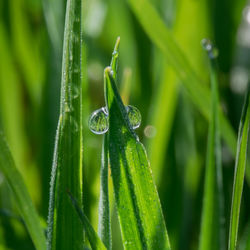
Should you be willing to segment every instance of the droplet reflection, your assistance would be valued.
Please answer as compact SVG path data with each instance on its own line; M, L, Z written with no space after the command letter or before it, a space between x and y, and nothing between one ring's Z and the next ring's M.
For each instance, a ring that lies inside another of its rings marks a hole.
M103 134L107 132L109 128L108 118L108 114L106 109L107 108L103 107L97 110L92 113L89 119L89 123L88 124L91 131L96 134Z
M130 105L126 106L126 108L127 111L130 124L133 129L137 129L140 126L141 122L141 116L140 112L136 107Z

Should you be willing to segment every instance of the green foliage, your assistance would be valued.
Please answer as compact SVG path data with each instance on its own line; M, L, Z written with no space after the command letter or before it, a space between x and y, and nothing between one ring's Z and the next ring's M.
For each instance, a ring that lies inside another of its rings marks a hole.
M205 176L203 203L203 209L201 229L199 249L202 250L209 250L213 245L215 249L221 250L225 249L225 230L224 205L223 184L222 173L221 154L220 131L220 127L218 114L219 106L219 101L218 86L216 68L216 55L212 55L214 49L216 50L210 42L204 39L203 41L212 47L207 51L210 62L211 74L211 90L212 94L211 99L211 115L209 129L207 148L207 154Z
M243 102L249 79L249 5L246 1L170 0L155 1L143 0L134 1L100 0L89 1L73 0L2 0L0 5L0 123L11 150L11 155L1 131L0 144L0 249L15 250L46 249L44 236L46 231L48 249L171 249L181 250L216 249L224 250L227 246L224 241L229 242L229 249L245 250L249 248L250 170L245 160L250 157L247 147L247 132L249 124L249 106L247 99L242 117L237 146L236 134ZM103 136L92 134L87 123L90 111L102 107L106 126L110 122L108 132ZM199 43L205 37L211 37L219 50L218 69L210 61L210 72ZM131 104L135 105L141 113L141 126L134 131L129 110ZM116 43L110 66L103 71L109 63L114 39L119 36L123 40L118 54L119 37ZM47 231L45 222L49 206ZM235 163L235 181L232 177ZM118 55L120 71L117 71ZM229 212L232 199L231 219ZM34 211L36 206L39 216ZM103 96L103 79L105 90ZM15 162L20 175L15 168Z
M73 196L68 192L68 194L75 209L85 229L86 233L90 243L93 250L103 250L107 249L104 245L101 240L92 227L88 219L85 215L81 209L79 205Z
M81 31L81 0L68 1L66 14L64 40L62 73L61 96L61 105L59 123L57 133L51 181L50 202L48 224L48 249L82 249L83 245L83 227L75 213L72 213L72 207L66 195L66 190L69 190L82 207L82 112L81 59L82 48Z
M250 107L249 88L246 94L245 106L244 105L240 123L238 135L237 151L235 167L234 180L233 191L231 211L230 224L229 238L228 249L232 250L236 249L237 243L237 238L239 222L240 210L241 201L244 181L245 171L247 156L247 148L248 138L250 119Z
M109 114L109 151L111 171L114 186L115 198L120 221L123 240L124 249L170 249L169 241L156 188L153 181L145 150L134 131L133 131L129 122L127 113L117 89L111 68L107 67L104 72L105 90L105 96Z
M7 145L2 131L0 131L0 149L1 147L0 156L0 170L6 179L14 195L15 201L23 219L35 246L37 250L44 250L46 247L46 242L44 233L42 228L40 224L39 217L33 205L30 197L23 180L22 177L16 167L13 159L9 149Z

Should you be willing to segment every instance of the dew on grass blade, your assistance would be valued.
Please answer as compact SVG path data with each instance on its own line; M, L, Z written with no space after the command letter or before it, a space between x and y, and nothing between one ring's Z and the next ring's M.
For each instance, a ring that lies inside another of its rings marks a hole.
M210 59L214 59L218 57L218 49L215 47L214 46L210 40L205 38L203 39L202 39L201 43L204 49L205 50L206 50Z
M133 129L137 129L140 126L141 122L141 116L140 112L136 107L129 105L127 106L126 107L126 111L127 111L130 124Z
M108 114L106 108L107 107L103 107L93 112L90 117L89 120L88 124L91 131L96 134L103 134L107 132L109 128L108 118Z
M91 131L96 134L103 134L107 132L109 128L108 117L108 112L105 106L93 112L90 116L88 124ZM140 112L136 107L130 105L126 106L126 108L128 115L129 122L132 128L132 129L136 129L140 126L141 122L141 116Z

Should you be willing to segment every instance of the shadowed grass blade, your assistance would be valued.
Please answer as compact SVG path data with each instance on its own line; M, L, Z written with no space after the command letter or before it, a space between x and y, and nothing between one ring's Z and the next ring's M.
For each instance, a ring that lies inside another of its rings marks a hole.
M235 250L237 245L237 238L239 221L240 211L241 200L243 188L244 181L245 169L247 157L247 146L249 129L250 119L250 108L249 87L248 89L240 123L238 135L237 151L235 167L234 180L232 200L230 222L229 237L228 250Z
M100 178L101 182L100 189L99 212L98 231L98 233L100 237L107 249L112 249L111 232L110 211L109 201L108 180L108 139L107 134L105 134L103 139L102 158L101 171Z
M19 210L35 246L39 250L46 250L46 241L45 236L41 227L38 215L35 210L30 197L23 180L22 177L16 168L15 164L9 149L5 140L2 132L0 130L0 170L6 179L10 187L13 192L17 206Z
M109 112L109 152L111 171L114 187L116 204L118 211L122 234L124 247L126 249L170 249L169 241L159 199L156 188L153 181L151 172L144 147L138 140L136 135L129 124L127 112L122 102L114 81L111 68L109 67L104 71L106 104Z
M52 170L49 213L48 224L48 249L57 249L64 250L72 249L77 250L83 248L83 226L78 217L73 211L65 190L70 190L77 201L80 207L82 207L82 120L82 97L81 74L81 57L82 53L81 34L81 22L82 0L67 0L64 40L61 93L61 103L59 124L57 134L53 165Z
M173 37L171 32L168 29L156 11L152 6L150 2L146 0L139 0L135 1L131 0L128 0L129 5L143 27L145 31L155 45L161 50L167 61L173 68L180 79L183 85L191 98L191 100L197 107L204 116L209 120L210 114L210 94L211 94L209 90L193 69L185 56L178 46ZM234 131L221 111L219 115L221 122L222 130L222 134L225 140L234 154L236 151L236 137Z
M85 215L82 210L79 206L77 202L71 194L69 191L68 194L75 209L84 227L87 234L88 239L93 250L105 250L106 248L91 225L88 219Z
M222 172L221 153L220 132L220 128L218 112L219 108L219 98L216 68L216 55L211 55L216 50L210 42L206 39L204 39L204 48L207 50L210 61L211 89L212 96L211 97L211 116L209 126L209 130L207 148L207 154L205 174L205 183L204 190L203 207L201 229L199 248L201 250L210 250L211 248L221 250L225 249L224 203Z

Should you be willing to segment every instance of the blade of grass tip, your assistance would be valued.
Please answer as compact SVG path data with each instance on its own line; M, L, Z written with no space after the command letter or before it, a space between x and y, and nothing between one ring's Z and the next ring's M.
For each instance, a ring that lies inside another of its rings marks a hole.
M17 206L19 210L24 221L28 231L37 250L46 250L46 241L44 233L42 228L40 224L39 217L33 205L30 197L23 180L15 165L13 158L5 140L3 133L0 130L0 170L6 179L10 187L13 192Z
M66 190L71 190L81 207L83 206L82 197L82 96L81 73L81 64L82 46L81 42L82 2L81 0L68 0L67 3L65 24L62 71L61 98L61 102L59 124L54 155L54 160L52 168L49 214L48 221L48 249L58 249L62 250L75 249L73 250L82 249L84 241L83 236L83 226L76 214L72 212L72 207L66 195Z
M250 120L250 106L249 89L249 85L248 88L241 118L238 135L237 150L236 160L235 165L234 179L232 199L231 212L230 220L229 237L228 250L235 250L237 245L237 238L239 221L240 211L241 200L243 188L244 181L245 169L247 158L247 150L248 136Z
M111 231L111 226L110 209L109 200L108 177L108 138L106 133L103 140L102 155L101 173L100 176L101 183L100 188L99 212L98 229L98 233L100 237L104 243L108 250L112 248ZM112 54L111 64L110 65L112 69L113 75L116 77L117 74L118 60L120 37L118 37Z
M135 1L131 0L128 0L129 5L141 24L147 34L155 45L160 49L167 61L173 68L180 79L183 86L187 91L192 101L197 107L204 116L208 119L210 118L210 96L211 94L209 90L203 82L197 75L197 74L193 69L184 54L175 41L171 32L166 26L156 11L148 0L139 0ZM236 151L236 137L234 132L231 126L226 118L220 110L219 115L222 128L222 135L232 152L235 153Z
M118 210L118 214L122 233L123 243L125 249L171 249L158 195L152 176L151 170L149 165L144 147L139 141L129 122L127 113L117 89L112 74L112 69L108 66L104 72L104 84L105 98L109 113L109 154L111 170L115 194L116 206Z
M209 125L209 129L207 149L207 154L205 174L205 179L203 207L201 229L199 248L201 250L210 250L212 245L214 249L223 250L225 247L224 203L223 189L222 184L221 146L220 139L220 128L218 112L219 108L219 99L217 78L216 69L216 63L217 51L208 39L203 39L202 42L203 48L207 51L210 62L211 88L211 116Z
M101 173L101 178L100 176L101 181L100 190L99 211L98 231L98 235L99 235L102 241L107 248L108 249L112 249L111 228L110 210L109 201L108 179L108 139L107 134L105 134L103 140L102 156Z
M84 227L91 246L93 250L103 250L107 249L104 245L100 238L99 238L97 234L91 225L88 219L83 212L79 205L75 199L69 191L67 191L68 194L71 200L72 204L80 219Z

